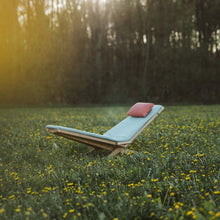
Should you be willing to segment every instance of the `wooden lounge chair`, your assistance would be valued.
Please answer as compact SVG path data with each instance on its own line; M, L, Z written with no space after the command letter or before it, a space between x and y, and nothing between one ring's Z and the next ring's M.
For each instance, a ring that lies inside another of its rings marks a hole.
M154 105L151 111L147 115L146 117L137 117L129 116L112 128L102 135L66 127L49 125L46 126L46 130L51 133L82 143L86 144L93 147L93 150L104 149L110 151L109 156L113 156L121 152L127 152L126 148L155 118L163 111L164 107L160 105Z

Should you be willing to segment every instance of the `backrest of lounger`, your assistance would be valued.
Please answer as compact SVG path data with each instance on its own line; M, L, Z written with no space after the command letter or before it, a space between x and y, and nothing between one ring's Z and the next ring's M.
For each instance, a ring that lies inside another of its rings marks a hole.
M163 106L159 105L154 105L150 113L145 117L135 117L129 116L118 124L103 134L103 137L119 142L128 141L146 124L149 120L162 110Z

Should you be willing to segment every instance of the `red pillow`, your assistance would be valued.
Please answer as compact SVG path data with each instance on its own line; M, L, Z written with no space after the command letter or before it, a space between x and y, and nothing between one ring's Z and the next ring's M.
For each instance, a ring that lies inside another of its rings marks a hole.
M139 117L144 117L153 109L151 108L155 105L152 103L147 103L139 102L137 103L131 107L127 114L128 116Z

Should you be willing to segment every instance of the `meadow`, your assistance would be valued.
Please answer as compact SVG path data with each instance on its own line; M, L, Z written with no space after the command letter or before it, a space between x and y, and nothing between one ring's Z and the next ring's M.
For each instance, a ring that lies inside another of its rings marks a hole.
M103 151L99 154L86 154L91 148L85 145L47 133L44 128L48 124L60 125L102 134L111 127L126 117L129 106L54 107L48 108L0 108L0 115L0 219L7 219L96 219L126 220L132 219L220 219L220 189L219 184L220 178L220 105L202 106L165 106L165 110L154 120L128 148L134 150L135 153L120 154L114 157L106 157L107 152Z

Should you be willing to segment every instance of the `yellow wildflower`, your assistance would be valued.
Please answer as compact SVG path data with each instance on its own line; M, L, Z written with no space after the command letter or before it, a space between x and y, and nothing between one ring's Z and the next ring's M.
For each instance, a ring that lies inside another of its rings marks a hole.
M0 210L0 214L4 213L5 212L4 208L1 208Z
M187 216L192 215L194 215L194 212L192 211L188 211L187 214Z
M68 214L69 213L65 213L63 216L63 218L66 218Z

